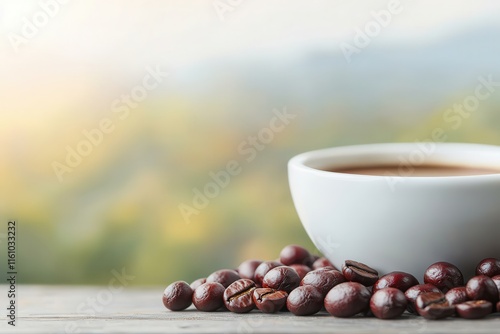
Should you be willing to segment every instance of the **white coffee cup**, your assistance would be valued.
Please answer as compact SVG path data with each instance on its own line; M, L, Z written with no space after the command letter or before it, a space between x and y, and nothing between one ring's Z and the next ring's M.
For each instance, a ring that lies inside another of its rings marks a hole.
M404 271L412 274L421 281L426 268L434 262L447 261L459 267L467 278L474 275L475 266L484 258L500 256L500 147L487 145L452 143L394 143L339 147L303 153L291 159L288 164L290 188L296 209L305 229L315 245L338 268L348 259L362 262L378 270L382 274L394 271ZM497 169L499 174L425 177L411 175L411 169L422 165L438 165ZM333 172L324 170L397 164L400 168L396 175L364 175Z

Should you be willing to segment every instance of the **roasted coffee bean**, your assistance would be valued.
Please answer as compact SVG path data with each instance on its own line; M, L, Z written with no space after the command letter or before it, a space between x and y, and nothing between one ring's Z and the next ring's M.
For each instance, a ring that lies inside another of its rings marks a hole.
M182 281L178 281L169 285L164 291L162 299L164 306L169 309L173 311L178 311L183 310L190 306L192 301L193 290L191 288L186 282Z
M454 287L463 286L464 282L463 276L460 270L455 266L447 262L437 262L428 267L424 275L424 282L435 286L439 289L444 293L445 293L450 289Z
M190 284L190 286L193 291L198 287L203 284L206 283L206 278L202 278L198 279L194 281Z
M309 285L314 287L320 291L323 296L324 296L335 286L346 281L345 277L339 271L335 270L329 270L324 267L307 273L301 281L300 285L303 286Z
M351 317L362 312L366 312L369 308L369 306L371 295L370 291L362 284L355 282L346 282L337 285L330 290L326 296L324 301L324 305L327 311L332 315L336 317Z
M342 272L344 276L348 281L361 283L366 286L372 286L378 279L378 272L374 269L362 263L350 260L346 260L342 268Z
M280 253L280 262L287 266L294 264L304 264L308 266L312 266L312 262L313 258L309 252L309 251L302 247L297 245L289 245L284 247Z
M379 278L374 284L372 289L373 293L381 289L391 287L396 288L400 290L404 293L408 289L411 287L419 284L418 280L412 275L408 273L398 271L394 271Z
M287 292L273 289L269 288L258 288L253 291L253 300L257 308L261 311L265 313L273 313L277 312L282 309L285 305L287 300L288 294Z
M499 298L500 296L500 275L495 275L497 276L493 276L492 279L495 284L496 285L499 292Z
M298 274L300 279L302 279L307 273L311 271L311 268L305 265L299 264L293 264L289 266L294 269L297 273Z
M499 299L499 292L496 285L490 277L483 275L473 277L466 283L466 290L468 297L472 300L485 300L490 301L494 305Z
M232 312L239 313L245 313L251 311L255 306L252 296L253 292L255 289L255 284L253 280L247 279L241 279L234 282L225 289L223 296L224 303L227 309Z
M264 277L269 271L270 270L279 266L282 266L283 264L277 261L264 261L256 268L254 276L254 282L256 283L257 287L262 287L262 282Z
M194 305L198 310L207 312L216 311L224 305L223 296L225 289L223 285L219 283L215 282L208 282L201 285L195 290L193 294L192 301Z
M325 267L331 267L338 270L328 259L324 257L321 257L314 261L312 268L314 270Z
M407 310L411 313L417 313L415 306L415 304L416 300L421 293L432 292L440 292L440 290L436 287L430 284L421 284L412 287L407 290L406 289L405 295L407 299L408 303L408 307Z
M464 287L457 287L450 289L445 295L445 297L450 304L451 305L455 305L463 303L470 300L468 296L467 295L466 288Z
M387 287L389 288L384 288L377 291L373 294L370 300L370 309L373 314L378 318L383 319L391 319L399 317L406 310L407 306L407 300L403 292L397 288Z
M288 310L295 315L302 316L311 315L316 313L320 311L323 306L323 294L316 289L314 286L300 286L293 290L289 295L287 299L286 305Z
M336 267L330 266L325 266L327 267L323 267L316 269L311 270L314 271L318 272L322 271L334 271L338 272L342 274L341 270L337 269Z
M254 280L254 277L256 268L263 262L259 260L247 260L243 262L238 266L238 273L241 278Z
M478 319L483 318L490 314L492 310L492 303L488 301L484 300L476 300L472 301L468 301L455 306L457 314L461 317L467 319Z
M451 316L455 313L455 307L449 304L442 292L427 292L419 295L416 301L415 305L417 310L420 315L427 319L433 320L442 319Z
M490 277L497 276L495 275L500 275L500 259L492 258L486 258L480 262L476 268L476 275L484 275Z
M324 267L312 270L317 272L324 271L334 271L338 272L342 274L341 271L340 271L334 267L329 266L325 266L327 267Z
M206 283L215 282L222 284L226 289L231 283L232 283L240 279L240 277L238 273L234 270L228 269L223 269L221 270L217 270L207 277L206 282Z
M300 285L300 279L296 271L290 267L286 266L280 266L270 270L264 277L262 285L265 288L270 288L285 291L289 293L294 289Z

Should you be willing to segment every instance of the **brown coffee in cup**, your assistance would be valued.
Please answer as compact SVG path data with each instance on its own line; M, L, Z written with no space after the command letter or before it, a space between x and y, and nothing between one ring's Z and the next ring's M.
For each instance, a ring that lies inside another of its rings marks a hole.
M400 175L414 177L432 177L455 176L482 175L493 174L500 174L500 169L473 167L437 165L430 165L412 166L411 170L404 168L403 172L401 172L401 166L395 165L388 165L384 166L367 166L343 168L327 168L326 170L331 172L351 174L382 176L390 175L395 176Z

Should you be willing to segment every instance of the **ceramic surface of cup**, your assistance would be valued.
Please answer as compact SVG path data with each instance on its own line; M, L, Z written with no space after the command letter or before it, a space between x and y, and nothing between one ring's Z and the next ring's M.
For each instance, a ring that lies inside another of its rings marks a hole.
M500 256L500 147L475 144L445 143L398 143L394 144L376 144L333 148L303 153L291 159L288 166L290 186L294 204L305 229L316 246L338 268L347 259L363 262L383 273L397 270L411 273L421 281L426 268L436 261L448 261L458 266L467 278L472 276L475 267L482 258ZM490 169L499 173L477 175L449 176L413 176L412 169L420 166L450 166L475 169ZM397 173L393 170L386 175L362 175L332 172L325 170L381 166L385 165L398 166Z

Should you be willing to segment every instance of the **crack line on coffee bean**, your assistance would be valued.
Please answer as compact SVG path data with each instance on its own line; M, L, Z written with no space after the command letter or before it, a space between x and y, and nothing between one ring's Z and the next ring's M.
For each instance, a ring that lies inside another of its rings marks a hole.
M250 287L234 295L231 296L226 300L229 301L229 302L234 300L235 299L239 298L239 297L253 292L254 289L255 291L255 287Z
M269 291L271 292L266 292L261 295L257 298L260 302L261 301L267 298L266 296L269 295L274 294L277 292L275 291Z

